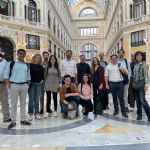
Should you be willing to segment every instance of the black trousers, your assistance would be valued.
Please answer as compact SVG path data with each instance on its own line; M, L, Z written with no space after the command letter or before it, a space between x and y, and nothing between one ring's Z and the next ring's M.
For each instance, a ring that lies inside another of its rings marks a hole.
M102 100L104 96L103 97L103 93L102 90L99 90L99 86L98 86L94 84L93 85L93 98L94 110L94 114L98 114L101 115L103 111L103 105Z
M119 107L118 100L119 98L119 101L121 109L122 114L125 114L126 113L125 108L124 94L124 90L123 83L121 82L116 83L114 82L110 82L110 90L112 94L113 98L114 110L115 112L119 112Z
M135 92L132 87L132 80L133 80L131 76L130 81L128 92L128 102L130 106L130 107L134 108L135 106Z
M108 94L108 90L106 89L107 90L104 89L102 90L100 90L100 94L102 102L103 110L107 110L106 109L109 103Z
M91 99L87 100L85 100L81 99L80 102L81 106L85 108L85 113L83 114L88 115L88 113L93 111L93 105Z
M47 97L47 103L46 104L47 112L51 112L51 92L53 96L54 106L54 111L57 111L57 92L46 91Z

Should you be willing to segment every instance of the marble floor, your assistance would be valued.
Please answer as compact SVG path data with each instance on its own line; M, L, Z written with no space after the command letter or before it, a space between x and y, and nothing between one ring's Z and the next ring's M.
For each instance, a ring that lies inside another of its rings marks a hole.
M105 111L103 115L95 118L91 112L87 118L83 118L80 111L80 115L77 119L71 120L66 120L62 118L60 112L58 117L54 117L53 115L47 119L37 120L33 120L31 126L29 127L20 126L19 121L19 104L18 107L18 119L17 125L14 129L10 130L7 129L8 123L3 123L2 118L1 109L0 112L0 150L100 150L98 149L105 150L142 150L140 149L146 150L150 150L150 122L148 122L144 112L142 121L136 121L136 110L129 113L129 119L122 118L121 114L115 117L112 115L113 111L113 105L110 96L110 109ZM147 93L147 99L150 100L150 90Z

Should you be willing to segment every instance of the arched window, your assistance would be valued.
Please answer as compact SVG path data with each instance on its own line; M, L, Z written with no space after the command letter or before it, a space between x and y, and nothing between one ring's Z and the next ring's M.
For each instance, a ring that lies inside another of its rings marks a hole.
M8 16L13 16L14 18L15 14L15 3L13 1L7 0L8 1L1 0L0 3L0 14Z
M146 1L144 0L135 0L132 2L134 3L130 5L130 18L139 18L146 14Z
M80 50L80 53L84 55L85 55L87 63L88 62L90 62L93 58L97 56L97 49L95 45L93 44L88 43L88 44L83 45Z
M79 17L88 17L92 16L93 17L98 16L98 14L96 10L90 7L85 7L87 8L82 9L79 14Z
M36 3L32 0L28 0L28 20L33 22L37 22L37 8Z

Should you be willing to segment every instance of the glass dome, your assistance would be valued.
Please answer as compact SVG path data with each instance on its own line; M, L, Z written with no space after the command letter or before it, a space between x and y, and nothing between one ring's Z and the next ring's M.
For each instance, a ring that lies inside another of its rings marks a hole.
M82 2L83 0L66 0L70 8L71 7L71 8L75 6L80 2ZM98 5L100 4L100 5L103 5L105 7L106 5L108 0L91 0L91 1L94 1L98 3ZM87 1L87 0L84 0ZM90 0L89 0L90 1Z
M88 7L83 9L82 9L79 14L79 17L94 16L92 17L97 16L98 16L97 11L94 9L90 7Z

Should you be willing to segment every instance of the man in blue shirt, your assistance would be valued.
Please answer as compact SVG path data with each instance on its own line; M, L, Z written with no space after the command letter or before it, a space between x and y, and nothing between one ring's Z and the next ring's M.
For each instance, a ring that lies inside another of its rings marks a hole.
M4 76L3 78L4 74L4 71L7 65L7 61L2 57L4 57L2 49L0 47L0 100L2 108L3 120L3 122L11 122L9 110L8 98L7 94L7 90L6 85L4 81Z
M20 123L23 125L31 125L31 123L27 121L26 120L25 115L26 117L26 99L28 91L30 79L30 71L27 65L24 60L24 59L26 55L26 51L23 49L19 49L17 53L18 59L14 61L13 68L11 65L12 62L8 63L8 64L5 70L4 74L4 78L6 81L6 83L10 90L11 104L11 117L12 121L10 125L9 124L8 129L10 129L16 126L16 118L18 97L19 97L20 103L20 107L21 119Z

